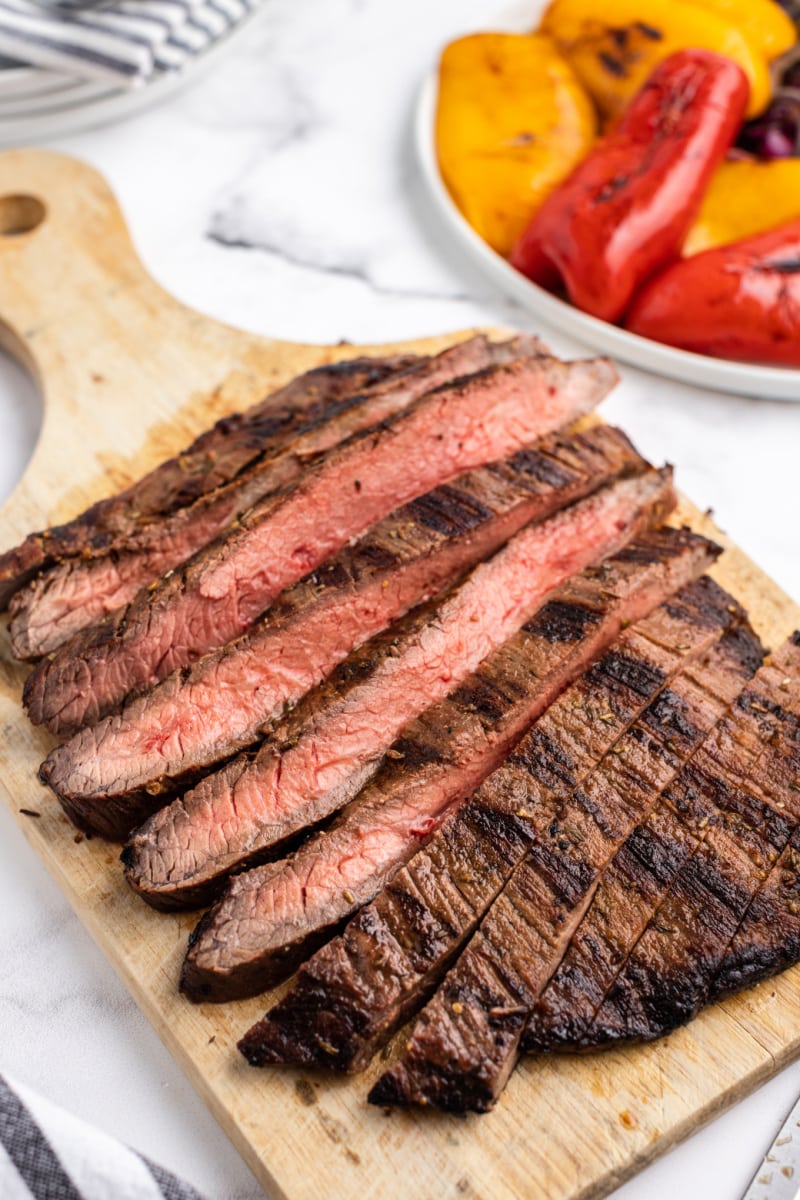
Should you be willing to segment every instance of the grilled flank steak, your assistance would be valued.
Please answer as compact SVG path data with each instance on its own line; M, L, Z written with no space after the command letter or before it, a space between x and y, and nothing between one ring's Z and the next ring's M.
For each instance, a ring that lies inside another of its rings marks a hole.
M468 939L537 836L556 819L561 808L608 752L619 753L622 737L680 672L690 667L742 620L743 613L707 575L683 589L642 621L622 632L604 655L545 711L505 761L390 882L387 888L353 918L344 931L303 966L293 989L245 1039L247 1057L254 1063L299 1063L351 1071L363 1069L377 1049L424 1000Z
M298 377L246 411L223 418L180 453L162 463L126 489L97 502L68 523L30 534L23 543L0 554L0 607L6 607L10 598L38 572L65 558L106 555L122 545L129 536L151 520L167 516L193 504L200 497L225 484L253 465L263 453L272 452L310 424L324 421L349 397L382 382L394 373L404 371L425 361L409 357L381 359L361 358L318 367Z
M502 343L490 343L480 336L402 371L396 371L366 390L321 396L305 408L292 407L282 415L271 413L275 434L267 438L264 419L244 420L232 437L237 447L250 446L251 460L243 464L226 443L221 467L213 447L206 447L224 478L236 467L231 478L201 495L194 503L137 521L99 553L88 545L81 554L53 565L11 598L11 649L18 658L33 659L55 650L76 633L132 600L138 591L179 565L226 531L259 501L298 480L319 455L356 433L405 409L423 393L457 375L540 354L540 344L533 338L518 338ZM331 384L361 378L358 371L330 376ZM256 434L261 436L262 446L256 455Z
M739 698L720 730L665 794L660 805L659 833L666 850L656 886L649 880L647 905L638 904L639 888L631 888L632 903L623 906L626 934L612 980L599 1006L580 1036L581 1049L622 1041L654 1039L689 1021L711 999L729 952L740 953L749 913L763 895L769 895L780 917L773 932L772 962L762 962L750 978L751 983L788 964L783 930L798 916L792 910L797 887L795 865L781 878L781 858L790 850L800 819L800 645L790 639Z
M214 902L191 935L179 987L194 1002L256 995L301 968L293 986L238 1043L248 1062L360 1071L405 1021L418 1016L368 1098L375 1103L483 1112L492 1108L522 1053L587 1050L659 1037L694 1017L703 1006L800 960L800 632L762 666L762 648L738 603L705 574L720 548L689 531L659 527L676 502L669 469L654 472L619 431L602 425L582 434L558 433L597 404L617 378L607 360L559 363L530 336L495 344L478 335L432 358L360 359L307 372L245 413L226 418L131 487L0 555L0 607L9 604L11 651L38 662L23 696L31 720L68 739L39 769L72 820L89 831L122 840L140 822L122 853L129 884L154 907L181 908Z
M40 773L77 822L94 831L121 837L157 806L160 797L257 740L265 727L280 717L284 709L325 677L350 651L420 600L436 592L506 537L536 505L533 495L503 474L502 482L512 482L511 493L501 486L494 509L467 509L469 516L451 537L425 520L431 508L424 505L415 520L409 510L401 510L373 529L365 540L284 596L274 612L242 638L209 655L189 671L177 672L158 687L74 738L49 756ZM570 529L581 538L595 525L588 547L616 544L619 520L625 526L665 494L665 485L656 471L639 477L623 446L623 460L634 468L634 478L618 482L613 488L578 506L561 521L555 518L525 536L540 546L552 541L552 569L563 579L570 568ZM552 586L552 576L525 558L516 568L521 589ZM476 614L492 635L492 611ZM498 572L486 566L480 576ZM513 562L506 574L514 579Z
M699 662L690 666L659 694L592 775L551 814L547 813L522 862L516 867L468 945L419 1018L400 1062L379 1080L369 1098L375 1103L428 1104L456 1111L485 1111L494 1105L520 1055L520 1043L532 1005L558 965L579 922L591 904L601 874L627 836L697 750L761 661L761 647L751 630L739 627L725 636Z
M615 381L614 369L604 360L565 364L544 356L486 369L429 392L404 411L331 450L291 488L263 501L231 531L112 617L68 642L52 659L43 660L27 680L23 699L31 720L62 736L109 713L132 690L149 686L245 631L278 595L395 508L466 471L507 456L592 409Z
M527 727L580 672L604 650L626 621L637 621L705 567L713 555L708 542L688 533L666 530L640 539L598 568L592 568L573 579L518 632L488 658L447 699L430 708L404 730L377 776L330 830L311 839L292 858L255 869L233 879L222 898L201 923L186 960L181 985L194 998L223 998L257 992L284 976L359 907L374 897L391 875L421 847L451 807L466 798L500 762Z
M526 526L495 556L479 565L459 587L409 616L346 660L331 680L291 714L254 758L244 754L157 815L131 839L126 855L129 881L155 904L190 902L205 898L229 871L272 856L282 842L338 811L364 786L405 724L449 692L493 650L509 637L569 575L618 548L622 537L628 536L642 506L649 511L652 495L663 487L656 473L613 484L540 523Z

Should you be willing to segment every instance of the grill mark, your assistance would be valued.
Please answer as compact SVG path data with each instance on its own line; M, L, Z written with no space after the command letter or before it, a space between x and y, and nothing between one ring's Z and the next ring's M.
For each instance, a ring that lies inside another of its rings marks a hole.
M493 839L501 840L512 850L526 846L529 840L529 825L527 819L514 812L504 810L483 802L480 789L461 813L461 821L472 828L481 842Z
M647 825L635 831L615 859L583 924L579 928L560 968L538 1003L525 1040L525 1050L541 1050L590 1048L598 1038L584 1035L590 1018L602 1004L603 995L627 956L625 945L637 940L637 920L645 923L703 833L701 829L714 827L723 817L714 815L713 807L704 801L702 773L684 771L680 791L668 791L673 810L679 811L683 821L668 826L666 813L656 808ZM747 672L751 672L752 651L735 634L727 640ZM595 928L599 937L593 938L594 946L604 946L602 958L596 955L588 962L589 929ZM639 837L647 848L638 855L645 865L630 856L633 847L639 848ZM789 933L784 944L790 954L793 942Z
M577 603L554 600L545 604L533 620L523 627L527 632L538 634L552 642L563 641L577 642L585 636L588 629L600 621L602 615L596 610L591 610Z
M367 539L360 544L359 563L359 573L370 574L388 570L402 560L400 555L383 542L371 539Z
M620 651L610 651L588 673L591 682L599 684L604 678L612 680L642 696L649 696L665 682L664 673L659 668L646 663L640 659Z
M779 700L762 693L748 691L740 697L737 703L742 712L758 718L762 724L766 724L765 718L768 716L780 722L796 729L798 725L798 719L797 715L787 710Z
M496 724L501 718L525 692L525 687L522 681L514 681L509 677L501 679L492 677L479 670L450 694L452 703L462 709L475 712L486 725Z
M408 505L411 514L421 525L445 536L453 536L473 528L490 516L490 510L475 497L454 486L443 485Z
M523 1049L528 1052L581 1049L593 1041L585 1032L627 958L626 942L636 937L637 913L651 911L697 841L688 830L664 829L663 817L658 824L659 807L647 822L632 832L599 882L592 904L576 930L558 968L536 1002L523 1038Z
M555 846L549 845L543 840L537 840L531 845L528 855L528 861L535 870L523 873L517 883L517 893L523 900L534 881L544 880L557 903L573 908L585 897L591 886L594 874L590 864L574 859L557 850Z
M626 562L635 563L644 565L656 561L658 553L655 547L647 547L638 546L629 547L621 553Z
M415 737L401 737L394 743L394 749L401 755L404 768L410 771L416 771L428 766L441 764L445 759L442 748L431 743L427 743Z
M761 664L763 656L760 645L754 645L745 626L732 632L730 643L730 652L733 658L740 662L748 675L755 674Z
M534 728L512 753L507 760L509 766L521 768L538 781L552 780L563 786L572 787L576 786L575 763L571 756L565 751L555 737L549 736L543 729Z
M666 743L674 735L691 742L697 738L698 730L686 714L686 705L682 698L667 687L660 694L654 703L649 707L646 717L646 725Z
M693 609L699 618L704 619L711 627L719 620L719 606L722 601L718 595L706 594L706 596L694 598ZM677 619L681 619L685 613L685 607L676 597L671 603L670 613ZM735 607L742 613L741 607L734 601ZM726 602L731 603L730 597Z
M509 461L509 465L516 471L539 485L558 488L566 486L572 474L563 464L549 454L533 449L528 449L516 453Z
M645 874L654 878L657 882L665 884L673 877L681 860L675 842L658 838L647 825L639 825L631 833L621 848L616 857L621 869L634 881L639 874Z

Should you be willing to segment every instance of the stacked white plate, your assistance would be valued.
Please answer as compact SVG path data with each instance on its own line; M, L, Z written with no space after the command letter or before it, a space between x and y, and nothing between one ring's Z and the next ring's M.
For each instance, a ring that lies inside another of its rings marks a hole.
M155 73L145 84L133 89L117 87L113 83L83 80L65 73L23 65L0 57L0 146L18 145L58 137L126 116L157 102L188 83L219 60L234 44L254 14L250 12L223 36L193 58L188 65L179 70Z

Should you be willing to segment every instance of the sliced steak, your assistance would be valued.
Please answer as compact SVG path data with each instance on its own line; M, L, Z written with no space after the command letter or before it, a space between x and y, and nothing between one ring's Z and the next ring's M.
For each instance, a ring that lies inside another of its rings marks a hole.
M428 844L397 872L386 889L350 921L343 934L319 950L301 969L293 989L246 1038L247 1053L251 1063L298 1063L351 1071L363 1069L378 1048L424 999L457 952L461 949L535 839L557 816L559 808L675 674L710 648L734 620L727 595L705 575L619 636L605 655L558 698L535 723L509 757L457 811L447 818Z
M181 984L191 997L219 999L256 992L285 975L357 908L372 899L398 867L432 834L449 807L468 796L497 765L525 729L616 635L625 621L640 619L709 559L708 543L689 534L666 531L641 540L603 567L577 576L445 700L432 707L405 729L378 775L331 829L308 842L292 858L234 877L220 902L201 923L186 960Z
M712 743L708 752L665 798L676 823L700 835L646 924L584 1037L588 1046L655 1039L690 1021L708 1001L725 955L799 825L800 795L796 789L800 774L800 687L788 695L780 685L788 675L800 683L800 647L787 642L737 705L729 744ZM730 753L740 739L762 747L747 771L741 769L744 756ZM780 925L773 933L778 958L784 949Z
M258 740L265 727L279 718L284 708L321 681L349 652L420 600L438 591L520 526L535 501L520 479L528 480L526 459L521 471L484 472L495 488L446 490L446 509L429 496L379 523L362 542L295 588L247 635L170 679L53 752L40 772L76 821L91 830L121 837L163 802L157 799ZM659 473L651 472L614 485L615 490L586 515L583 509L565 519L581 539L595 516L593 536L614 543L619 536L617 522L627 523L657 502L666 488ZM559 522L550 532L552 568L563 578L567 568L566 526ZM524 579L532 564L525 559L517 588L536 587L542 573ZM502 559L497 578L516 579L514 561L504 574ZM487 609L485 627L492 629L495 615ZM631 451L622 444L617 447L630 464ZM531 535L541 548L539 532Z
M708 999L714 1001L779 973L800 961L800 828L798 826L751 903L732 941L724 953L720 969L712 984ZM785 693L790 692L789 700L795 712L798 708L796 692L800 685L800 675L786 675L779 683L782 707L788 707ZM792 638L794 646L800 646L800 630ZM800 789L800 777L792 789L796 794Z
M487 1111L494 1105L518 1059L521 1039L532 1005L562 957L571 936L592 899L601 872L632 828L700 745L760 661L760 645L752 632L738 629L683 672L661 692L586 782L565 800L549 825L540 829L527 854L493 904L480 927L420 1017L399 1063L380 1079L369 1096L373 1103L424 1104L456 1111Z
M591 409L615 381L615 370L604 360L567 364L542 357L491 368L429 392L405 411L333 449L292 488L260 503L227 537L211 544L186 565L103 623L83 633L35 669L27 681L24 698L30 718L60 735L97 720L135 689L149 686L245 631L277 595L391 511L461 472L507 456Z
M696 776L682 774L643 823L633 830L602 877L594 899L551 981L536 1003L523 1039L524 1050L538 1051L591 1049L596 1039L588 1030L627 958L678 872L687 862L709 825L704 812L694 823L678 821L669 800L675 797L681 809L691 810L691 794L686 788ZM744 779L756 765L756 756L762 752L763 741L740 705L709 737L693 765L696 771L710 754L720 761L720 749L730 746L725 771ZM759 674L755 687L772 672L769 664Z
M708 1001L713 1002L775 975L800 962L800 827L796 827L789 842L770 871L766 880L753 898L737 931L722 957L721 965L708 993Z
M95 554L89 549L47 570L12 599L11 643L13 654L22 659L37 658L54 650L79 631L132 600L138 591L180 564L230 528L231 524L266 496L297 481L315 457L353 435L403 410L427 390L460 373L540 354L540 345L535 339L520 337L504 343L491 343L477 337L409 370L398 372L375 388L342 397L335 396L309 407L306 424L297 419L266 443L258 456L228 482L199 497L194 503L138 523L123 539Z
M423 365L427 360L364 357L312 369L243 413L235 413L220 420L181 453L166 461L124 490L94 504L70 522L29 535L24 542L0 555L0 607L6 607L11 596L37 572L64 557L106 554L149 519L173 513L234 478L264 452L287 442L309 423L326 421L351 396L380 383L392 374Z
M190 904L209 897L230 871L274 855L274 848L302 829L316 824L341 808L363 787L405 724L449 692L533 613L550 591L574 573L618 547L621 527L628 529L637 506L648 506L659 479L654 476L615 483L540 523L527 526L490 560L479 565L459 588L421 610L346 661L332 680L289 718L253 758L243 755L155 816L131 841L125 855L130 883L154 904Z

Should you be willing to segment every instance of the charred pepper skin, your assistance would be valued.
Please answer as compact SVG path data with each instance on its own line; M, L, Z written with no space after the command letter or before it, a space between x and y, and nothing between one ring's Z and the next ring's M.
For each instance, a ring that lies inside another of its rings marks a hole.
M749 86L741 68L731 60L709 51L692 49L679 52L659 65L635 98L616 130L598 142L562 185L550 195L513 248L511 264L535 282L553 291L562 286L575 306L605 321L619 321L637 290L649 276L679 256L683 240L698 211L711 176L733 142L747 107Z
M800 367L800 218L768 232L692 256L671 266L651 280L638 296L625 323L629 331L693 352L744 361Z
M681 50L693 47L721 54L739 63L750 82L748 117L759 115L767 106L771 95L769 62L786 52L797 40L797 32L791 19L774 0L602 0L551 0L542 18L541 31L551 36L594 100L604 120L613 120L620 117L657 65Z

